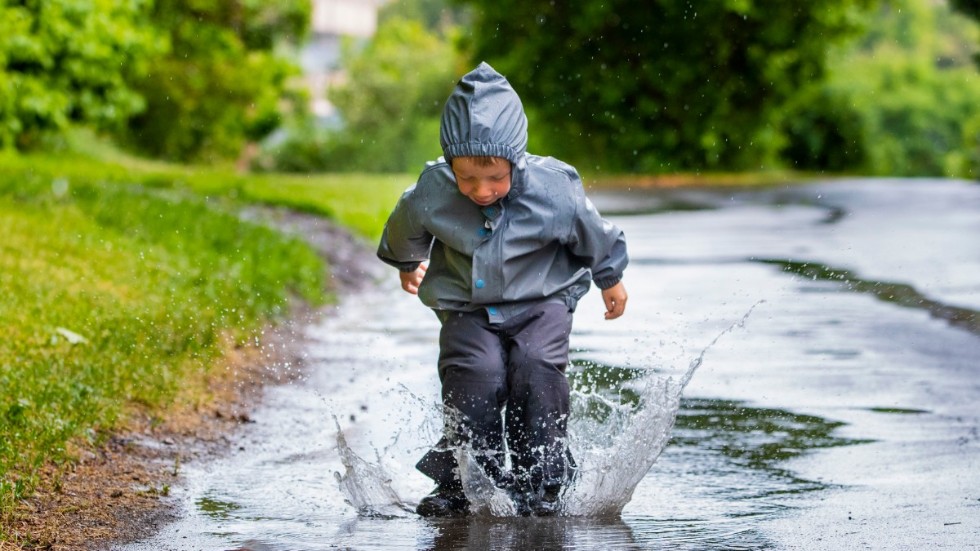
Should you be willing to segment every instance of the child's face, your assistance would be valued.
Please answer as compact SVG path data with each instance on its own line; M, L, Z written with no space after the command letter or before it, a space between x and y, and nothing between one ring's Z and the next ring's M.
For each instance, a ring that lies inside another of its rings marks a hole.
M508 160L501 158L494 158L494 162L485 166L480 159L472 157L457 157L452 160L452 169L455 175L457 184L461 193L480 206L487 206L507 195L511 186L511 164Z

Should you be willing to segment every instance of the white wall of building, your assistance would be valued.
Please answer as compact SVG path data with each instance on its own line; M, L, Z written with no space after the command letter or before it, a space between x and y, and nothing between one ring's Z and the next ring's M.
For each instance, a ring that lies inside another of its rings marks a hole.
M312 19L312 28L315 34L329 34L359 37L371 37L377 29L377 11L384 0L313 0Z
M329 119L336 113L326 98L326 91L332 81L342 77L339 72L340 45L342 37L370 38L377 31L378 9L389 0L312 0L312 15L311 19L312 35L309 42L300 53L300 59L311 94L313 112L319 119Z

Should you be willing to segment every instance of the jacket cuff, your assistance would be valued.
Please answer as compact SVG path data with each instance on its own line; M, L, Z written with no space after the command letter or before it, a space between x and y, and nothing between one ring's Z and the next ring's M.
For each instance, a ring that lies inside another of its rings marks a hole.
M380 260L396 268L402 272L414 272L420 266L421 262L417 261L409 261L403 262L390 259L384 256L379 252L377 255Z
M597 287L603 290L610 288L614 286L621 281L622 277L621 275L617 275L619 276L614 276L599 278L593 280Z

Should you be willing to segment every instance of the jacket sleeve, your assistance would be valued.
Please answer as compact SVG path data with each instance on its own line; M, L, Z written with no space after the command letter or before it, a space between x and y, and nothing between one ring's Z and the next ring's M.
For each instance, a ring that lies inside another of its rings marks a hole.
M402 271L413 271L418 268L419 264L429 258L433 237L423 226L417 215L418 210L415 204L417 200L416 193L416 186L411 186L401 197L386 222L377 253L378 257L384 262L397 268Z
M570 251L591 269L593 282L601 289L606 289L618 284L629 261L624 232L608 221L603 219L593 204L586 196L580 178L573 168L568 173L572 180L575 199L575 211L568 241Z

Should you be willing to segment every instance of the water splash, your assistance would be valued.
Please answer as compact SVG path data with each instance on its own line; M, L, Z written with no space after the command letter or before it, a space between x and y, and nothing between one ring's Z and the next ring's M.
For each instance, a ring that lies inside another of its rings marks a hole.
M335 417L337 428L337 446L341 461L345 468L345 475L335 472L334 475L347 502L357 510L360 516L393 518L406 516L406 512L414 514L414 510L406 505L391 486L391 477L381 465L380 457L376 463L369 462L356 455L347 443L339 424Z
M683 391L701 365L707 352L725 335L743 326L754 309L764 301L758 301L737 321L721 332L691 360L679 380L650 372L638 372L617 382L613 391L619 396L610 396L609 389L579 388L572 391L572 417L569 424L569 445L579 465L576 479L563 493L561 515L569 517L617 517L630 500L635 489L655 463L668 443L678 412ZM391 487L391 477L381 465L380 457L375 464L362 459L349 447L338 423L337 446L346 474L334 473L347 500L362 516L403 517L412 510ZM463 446L456 450L465 492L471 503L471 514L485 517L507 517L516 515L516 509L506 492L496 487L477 464L473 450Z
M456 450L456 455L460 468L465 493L470 501L470 512L474 515L488 517L510 517L518 515L513 501L507 492L497 487L494 483L484 472L476 460L476 453L469 447L464 445Z
M572 399L588 402L599 400L612 411L603 423L594 424L586 431L579 430L580 424L572 420L570 445L574 456L578 458L579 470L575 483L567 489L563 498L565 516L617 516L631 499L633 491L655 462L666 445L679 407L682 385L674 383L672 379L650 376L641 389L642 403L635 409L626 404L618 404L597 394L580 392ZM593 435L614 435L611 442L594 443Z

